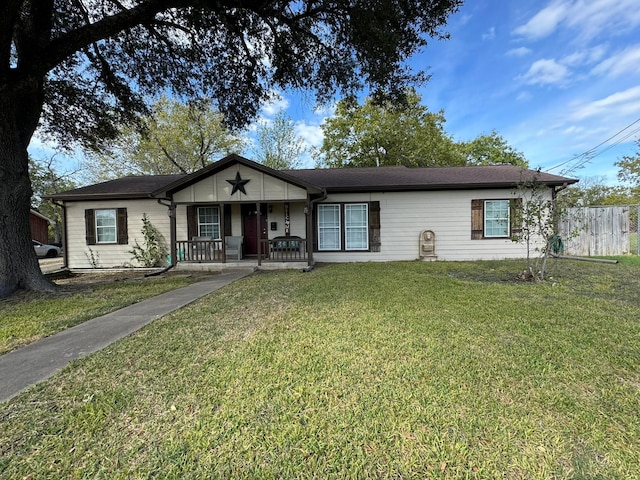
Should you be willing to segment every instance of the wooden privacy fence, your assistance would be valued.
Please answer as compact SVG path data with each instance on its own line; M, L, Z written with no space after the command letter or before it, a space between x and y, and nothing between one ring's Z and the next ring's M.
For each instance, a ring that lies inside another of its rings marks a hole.
M558 231L564 243L564 253L569 255L584 256L601 256L622 255L630 253L630 206L600 206L598 207L577 207L568 209L565 216L559 222Z

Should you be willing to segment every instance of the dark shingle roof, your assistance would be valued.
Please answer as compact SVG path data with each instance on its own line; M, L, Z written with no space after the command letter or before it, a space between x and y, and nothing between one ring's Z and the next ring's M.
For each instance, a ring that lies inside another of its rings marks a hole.
M87 186L53 195L50 197L59 200L90 200L113 199L117 198L126 199L149 198L152 192L169 184L185 176L182 174L176 174L172 175L129 176L96 184Z
M546 173L523 169L510 165L490 166L408 168L403 166L358 168L299 170L289 170L285 173L323 187L330 191L368 191L413 190L466 189L477 188L497 188L512 187L535 178L538 182L551 186L575 183L576 180Z
M242 163L264 170L289 182L297 182L310 188L325 189L329 192L400 191L469 189L482 188L512 188L523 182L534 180L552 187L575 183L577 180L509 165L453 167L409 168L403 166L362 168L317 169L274 171L241 157ZM154 193L163 195L167 188L177 190L208 175L216 172L218 167L223 167L238 158L231 156L190 175L129 176L53 195L50 197L59 200L89 200L149 198Z

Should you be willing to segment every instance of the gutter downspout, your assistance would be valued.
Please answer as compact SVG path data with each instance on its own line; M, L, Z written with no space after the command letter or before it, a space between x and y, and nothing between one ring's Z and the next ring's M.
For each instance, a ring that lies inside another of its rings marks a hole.
M308 261L308 265L303 271L307 272L313 269L315 264L313 256L314 234L313 235L314 229L313 230L312 220L313 206L317 203L322 201L326 199L328 195L325 187L320 191L322 192L321 196L313 200L309 199L306 206L307 214L307 238L310 239L309 245L307 247Z
M168 215L170 219L170 265L159 273L163 273L176 266L177 262L176 255L176 207L174 203L170 202L169 204L163 203L163 199L157 199L157 203L164 206L168 207Z
M68 269L68 259L67 254L68 246L66 218L67 218L66 211L66 206L64 203L60 203L52 199L51 198L52 203L62 208L62 213L61 215L62 219L62 232L63 254L63 262L62 269Z

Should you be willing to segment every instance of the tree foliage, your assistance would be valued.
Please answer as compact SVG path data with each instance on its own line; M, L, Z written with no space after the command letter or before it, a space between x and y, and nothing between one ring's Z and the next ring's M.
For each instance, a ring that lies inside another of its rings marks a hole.
M618 179L635 187L640 187L640 139L635 141L639 151L633 156L624 156L618 161L614 163L619 168Z
M148 101L162 91L181 98L209 97L229 126L241 126L254 117L262 101L268 99L272 87L314 89L318 101L328 101L336 94L353 94L366 85L373 92L390 92L392 96L400 96L408 84L425 79L425 73L412 71L404 60L426 45L428 38L447 38L442 29L449 15L457 10L462 0L373 1L319 0L268 2L225 0L206 2L199 0L137 0L126 2L115 0L11 0L4 4L0 23L0 135L0 193L0 297L18 288L49 290L53 288L41 274L31 247L28 220L31 195L27 148L36 129L70 147L77 143L96 150L116 138L122 124L134 123L140 113L149 114Z
M289 116L283 112L279 112L271 122L266 120L259 122L257 130L257 140L256 159L261 163L271 168L278 169L292 169L299 168L302 162L302 156L306 153L306 149L302 140L295 132L295 125Z
M87 167L91 180L97 182L129 175L191 173L228 154L242 151L243 141L226 126L222 115L212 108L210 101L206 100L184 104L162 96L153 106L150 115L140 117L139 123L143 129L127 126L123 127L121 134L110 146L102 151L91 154Z
M580 179L579 183L570 186L566 189L562 191L559 198L563 205L570 207L632 204L637 202L633 197L632 189L622 185L608 185L606 182L606 177L588 177Z
M137 263L148 268L165 266L167 263L167 255L169 250L163 235L153 223L149 219L146 213L143 213L142 222L142 233L144 241L142 247L136 240L132 250L129 252Z
M508 142L494 130L489 134L483 134L468 142L464 142L459 145L468 165L487 165L510 164L524 168L528 168L528 163L524 155L508 144Z
M361 106L353 97L338 102L334 116L325 120L322 126L324 140L319 152L319 163L328 167L353 167L403 165L411 167L421 167L455 165L464 165L465 159L450 136L445 133L444 126L445 120L443 112L433 113L426 107L420 104L421 98L415 91L411 90L406 93L406 102L399 105L388 102L378 103L369 96Z
M70 190L78 186L75 177L78 171L59 172L59 166L56 161L55 155L47 159L39 159L29 158L29 171L33 192L31 206L41 213L55 222L52 228L53 232L54 242L59 243L63 242L62 235L62 208L46 197L53 194L61 191Z

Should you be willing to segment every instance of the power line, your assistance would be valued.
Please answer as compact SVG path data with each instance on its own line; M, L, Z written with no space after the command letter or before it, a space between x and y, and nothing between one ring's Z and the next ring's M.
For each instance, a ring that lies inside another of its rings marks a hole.
M546 170L549 171L557 169L575 161L574 165L564 169L560 173L563 175L567 174L584 166L597 156L602 154L618 145L640 131L640 127L638 127L617 140L602 151L596 153L596 150L607 143L620 135L627 130L640 122L640 118L639 118L616 133L592 148L580 154L576 155L570 159L552 167Z

